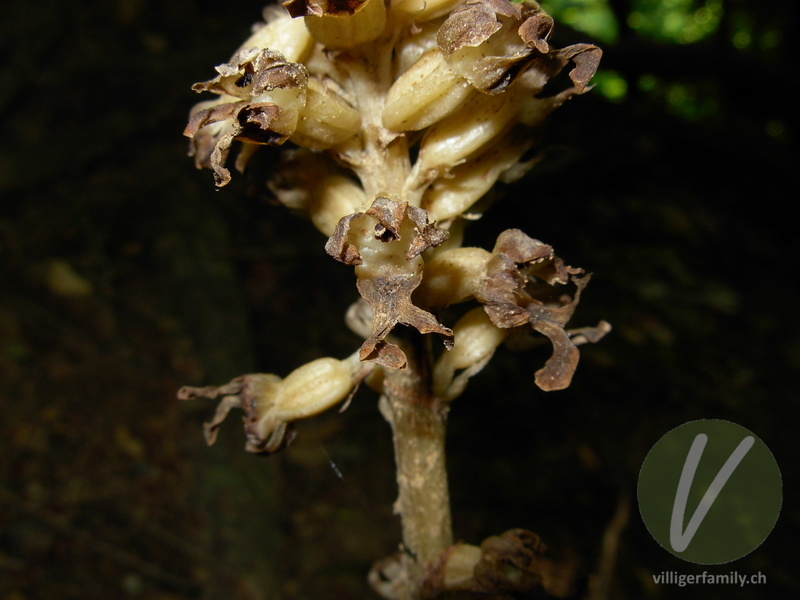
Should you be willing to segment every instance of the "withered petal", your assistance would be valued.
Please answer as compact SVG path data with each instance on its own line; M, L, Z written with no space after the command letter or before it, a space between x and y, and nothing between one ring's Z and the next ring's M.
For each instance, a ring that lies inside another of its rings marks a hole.
M285 89L293 87L306 87L308 75L304 65L287 61L283 54L275 50L246 47L238 50L229 62L214 67L218 75L210 80L193 84L192 89L197 93L205 91L221 95L227 95L245 100L276 88Z
M564 389L569 386L579 360L579 353L568 332L564 329L580 300L581 293L590 279L589 275L580 277L582 270L566 266L561 259L554 255L552 247L528 236L516 228L499 234L492 257L487 263L485 276L474 297L482 304L487 315L495 326L506 329L530 324L531 328L548 338L553 348L552 355L535 375L535 383L545 391ZM557 286L569 283L575 283L576 290L572 298L558 292Z
M362 278L357 280L357 288L364 299L371 307L373 314L373 326L371 335L362 345L360 353L362 360L371 360L393 369L405 367L407 361L405 355L399 347L384 340L398 323L412 327L424 334L435 333L440 335L446 347L451 348L453 344L453 334L452 330L439 324L434 315L412 304L411 296L422 280L422 272L410 275L394 274L386 277Z
M217 138L210 156L209 162L214 174L215 183L216 187L222 187L228 184L231 179L230 171L225 166L232 142L236 136L236 129Z
M252 87L251 94L255 96L275 89L306 88L308 80L308 72L303 64L288 62L280 52L265 49L253 61Z
M231 179L230 172L225 166L232 143L235 140L263 145L280 145L289 137L271 129L271 123L280 117L281 108L274 103L249 103L241 101L221 105L200 111L192 117L184 133L192 138L192 149L190 154L195 156L197 166L201 168L209 168L213 169L217 188L226 185ZM224 133L207 134L204 127L223 120L229 122L228 130Z
M500 94L535 61L541 61L537 70L547 78L553 77L577 54L551 49L549 39L554 27L554 20L534 3L513 3L506 0L470 0L450 14L437 33L437 44L454 70L474 87L486 94ZM596 63L593 70L587 57L575 75L580 84L576 84L577 93L581 93L596 69ZM488 49L480 59L470 54L463 56L458 51L471 47L484 46ZM587 46L580 52L587 52L590 45L584 44L576 46Z
M602 319L596 326L588 326L566 330L572 341L576 346L587 343L597 343L612 330L610 323Z
M380 225L386 230L383 236L385 241L400 240L400 228L403 222L407 218L411 220L415 227L416 233L406 254L406 259L411 260L429 248L437 246L445 241L449 237L449 232L428 221L428 213L423 209L409 205L405 202L401 203L382 197L378 197L364 214L370 215L378 219Z
M421 596L425 600L444 597L473 598L477 599L508 600L515 598L534 598L561 599L583 597L588 581L577 555L568 550L560 553L559 558L551 557L547 547L534 532L521 529L513 529L486 539L478 547L470 547L480 552L478 557L461 551L465 544L456 544L447 548L438 558L427 565ZM471 566L472 572L470 577L461 577L451 582L447 581L446 572L452 563L456 563L459 571L464 573Z
M525 20L519 27L518 32L521 38L527 45L532 47L543 54L547 54L550 49L548 41L554 27L554 21L551 16L543 12L537 12Z
M544 307L534 307L529 305L529 321L534 330L546 336L551 342L553 349L553 353L542 368L535 373L535 384L544 391L552 391L564 389L569 386L579 361L579 352L564 329L562 324L553 319L553 314Z
M525 264L538 263L553 258L553 247L531 237L518 229L510 229L504 231L498 236L493 250L493 254L506 256L515 263L520 264Z
M243 106L248 103L241 101L220 104L206 109L200 110L191 115L189 122L184 130L183 135L190 138L195 136L200 129L210 124L235 118L234 117Z
M488 0L471 0L452 11L437 32L437 44L446 57L465 47L475 47L485 42L493 34L501 29L502 25L496 16L496 12Z
M244 427L247 440L245 448L248 452L259 453L272 453L288 445L294 438L293 426L282 421L275 421L268 418L275 386L280 382L280 378L271 374L250 374L235 378L225 385L216 387L210 386L201 388L185 386L178 391L178 400L190 400L200 398L216 399L222 397L212 420L204 424L204 433L207 444L212 445L216 440L219 428L232 408L241 408L244 412Z
M292 17L316 16L320 16L324 14L339 14L346 13L351 14L355 13L366 0L286 0L283 5Z
M535 533L521 529L514 529L486 539L480 546L482 553L481 559L475 567L473 576L476 588L499 597L515 597L520 595L548 598L573 598L578 596L586 584L586 577L576 557L568 553L565 558L558 560L549 557L546 546Z
M416 257L429 248L438 246L448 239L449 235L449 231L439 227L434 223L429 223L428 218L428 214L424 209L412 206L408 206L406 210L407 217L415 224L417 233L406 254L406 258L409 260Z
M362 213L355 213L341 218L338 223L334 232L327 241L325 247L326 253L336 260L350 266L360 265L362 261L358 248L348 240L350 225L352 220L361 217Z
M357 278L357 289L372 310L372 332L361 347L360 360L369 360L393 369L406 367L407 358L399 347L385 340L398 323L412 327L424 334L435 333L441 336L446 347L452 347L453 331L439 323L434 315L414 305L411 298L413 292L421 283L423 274L422 269L409 263L409 269L391 267L388 262L384 270L379 264L369 276L362 274ZM405 244L405 260L422 262L419 256L426 248L440 244L447 238L448 232L428 223L427 211L379 196L365 212L351 214L340 219L333 234L328 240L325 247L327 253L335 259L349 265L358 266L363 264L359 248L350 240L350 230L354 220L367 216L374 218L377 222L373 233L380 244ZM413 225L413 230L405 221L406 217ZM413 237L408 239L409 231L413 231ZM405 239L400 240L402 228Z
M235 139L265 145L280 145L289 137L271 129L272 122L279 118L282 109L274 103L256 103L254 104L247 104L240 109L236 116L236 120L239 125L238 130L235 135Z
M385 241L400 240L399 230L406 215L407 203L396 202L384 197L379 197L374 200L372 205L363 213L377 218L381 226L387 230L388 236L385 235Z
M556 59L563 67L571 61L574 65L569 74L569 76L574 86L574 93L580 94L584 92L589 82L596 72L602 57L602 50L598 47L591 44L575 44L559 50L554 53Z

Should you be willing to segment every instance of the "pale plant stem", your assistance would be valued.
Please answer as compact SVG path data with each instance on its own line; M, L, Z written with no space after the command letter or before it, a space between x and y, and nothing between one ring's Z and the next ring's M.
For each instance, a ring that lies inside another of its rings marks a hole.
M431 356L427 339L418 341L417 347L425 348L422 352L413 353L408 349L409 365L407 369L387 373L384 388L386 415L392 426L399 494L395 510L401 516L407 580L406 599L416 598L425 573L424 567L443 553L452 543L451 517L445 457L446 408L433 397L430 373Z
M406 587L402 600L412 600L418 597L426 565L441 555L452 542L451 518L445 456L446 409L434 398L432 380L433 358L428 340L410 329L407 334L410 341L405 348L409 363L405 369L386 372L383 401L384 413L392 426L399 493L395 509L401 518L406 571ZM393 139L382 123L382 113L386 95L392 82L391 39L379 39L345 62L352 91L358 102L363 124L363 155L355 169L369 199L387 193L391 199L419 204L419 199L408 191L407 183L411 170L407 139L402 135Z
M393 39L384 37L379 39L357 52L344 65L350 77L349 81L362 118L363 144L362 157L354 167L368 198L374 198L380 195L390 195L392 200L402 202L405 181L411 169L407 139L403 134L393 139L391 133L383 127L382 114L386 96L392 82L392 51Z

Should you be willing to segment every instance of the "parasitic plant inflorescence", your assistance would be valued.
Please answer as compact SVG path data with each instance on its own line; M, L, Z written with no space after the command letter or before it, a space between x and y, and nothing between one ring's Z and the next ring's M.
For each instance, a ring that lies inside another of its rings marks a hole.
M480 201L498 182L509 183L521 178L534 163L525 157L545 119L565 101L588 90L602 53L596 46L581 43L557 50L549 42L554 21L534 1L482 0L291 0L264 10L264 20L229 61L216 67L217 76L192 88L217 95L193 107L186 130L197 167L212 169L217 187L231 180L230 163L241 172L261 145L283 147L282 166L269 185L277 201L305 214L328 239L324 249L332 258L354 268L359 298L347 313L346 321L365 341L346 359L322 358L301 366L284 378L271 374L248 374L219 387L181 389L180 398L221 398L217 413L205 429L209 444L231 408L243 409L248 452L273 453L294 439L293 423L346 401L362 381L380 395L379 407L393 429L404 551L376 564L370 577L373 587L387 599L435 598L450 593L503 598L538 590L560 598L573 593L579 583L544 556L544 545L530 532L515 529L475 546L453 545L444 454L445 423L450 405L511 334L523 331L544 336L552 346L552 356L535 372L535 383L544 391L567 388L578 364L578 344L597 341L611 328L605 323L573 330L566 328L590 276L559 259L552 247L514 228L499 233L492 250L463 246L463 226L483 211ZM464 302L474 304L453 323L442 322L443 308ZM545 86L563 70L568 83L552 94Z

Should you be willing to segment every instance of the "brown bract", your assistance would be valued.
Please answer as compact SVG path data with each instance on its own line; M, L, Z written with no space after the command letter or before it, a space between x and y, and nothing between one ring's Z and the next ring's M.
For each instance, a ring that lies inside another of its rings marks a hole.
M413 327L423 334L438 333L447 347L452 347L453 331L440 324L432 314L414 305L410 297L422 280L422 259L419 255L427 248L441 244L447 238L448 232L428 222L427 214L424 210L385 198L377 198L367 211L346 216L340 220L335 231L326 244L326 252L340 262L357 267L357 287L361 295L370 306L373 314L372 332L360 349L361 360L368 360L392 369L404 368L407 363L406 355L398 346L385 340L397 323Z
M485 277L475 295L494 325L501 328L512 328L530 324L533 329L549 338L553 347L553 354L535 375L535 383L546 392L568 387L578 363L579 353L565 328L579 301L581 292L589 280L589 276L578 277L584 270L567 266L554 253L552 247L528 236L518 229L511 229L500 234L493 250L493 256L487 264ZM556 287L572 282L577 289L571 299Z
M208 81L195 84L192 89L197 92L207 91L223 96L218 102L199 104L184 131L184 135L191 138L190 155L194 156L197 168L213 168L217 187L222 187L230 181L230 172L225 166L232 142L236 140L262 145L281 145L294 132L294 123L290 120L282 119L285 109L268 100L269 93L275 90L295 90L302 104L308 77L306 69L302 64L287 62L281 53L267 49L243 48L234 55L230 62L216 67L219 75Z
M535 2L512 3L507 0L470 0L451 13L438 31L437 42L452 69L480 91L491 94L501 93L536 60L540 62L539 70L545 72L548 79L554 76L570 61L574 61L576 66L570 74L575 87L573 93L582 93L596 70L601 56L600 48L587 44L578 44L561 50L551 48L548 41L554 26L553 19L539 8Z
M280 450L290 444L296 435L293 425L285 422L270 419L269 414L280 378L271 374L250 374L235 378L227 384L217 387L212 386L199 388L188 386L181 388L178 393L178 400L190 400L198 398L216 399L222 397L212 420L204 425L204 431L207 444L212 445L216 440L218 429L232 408L241 408L244 412L244 427L247 440L245 448L248 452L260 454L270 454Z

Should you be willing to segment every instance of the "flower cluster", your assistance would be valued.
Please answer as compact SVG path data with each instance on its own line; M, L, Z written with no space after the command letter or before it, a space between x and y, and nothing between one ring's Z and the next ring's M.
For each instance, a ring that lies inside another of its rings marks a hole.
M322 359L300 368L283 380L274 375L248 375L219 388L184 388L182 397L224 397L208 430L209 441L232 405L244 408L249 451L272 452L290 442L290 423L344 401L362 379L382 393L380 371L406 368L408 360L397 325L440 337L444 347L433 369L433 393L445 404L457 397L514 329L541 333L553 346L552 356L536 374L535 383L546 391L568 386L578 361L577 343L597 340L610 329L606 323L579 330L565 329L589 277L556 257L552 248L514 228L500 234L492 251L461 246L463 222L479 215L480 201L498 181L510 182L522 176L532 164L523 160L537 129L550 114L568 99L587 90L602 55L597 47L583 43L556 50L549 43L554 21L534 1L473 0L288 0L283 6L265 9L265 20L211 80L194 85L194 90L218 95L194 107L186 131L197 166L212 169L218 187L232 179L227 163L234 142L241 144L234 166L241 172L260 145L285 146L284 157L270 186L278 202L305 213L328 240L325 249L334 259L354 267L361 300L349 311L348 322L365 340L358 352L346 360ZM438 321L442 308L470 300L479 304L450 326ZM560 90L552 93L546 85L565 70Z

